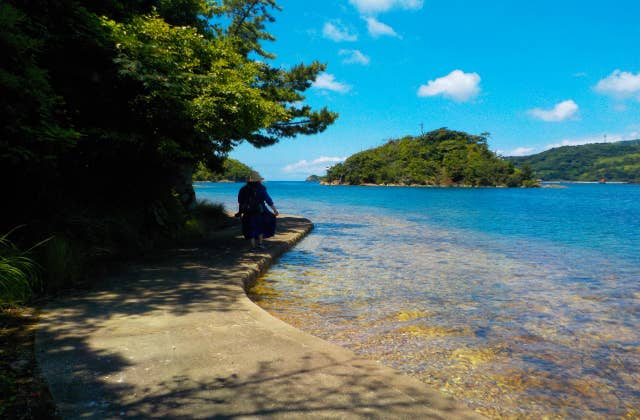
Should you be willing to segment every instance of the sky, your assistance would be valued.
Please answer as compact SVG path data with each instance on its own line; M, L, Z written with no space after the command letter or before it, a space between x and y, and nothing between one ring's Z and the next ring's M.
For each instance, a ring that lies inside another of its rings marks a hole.
M277 55L271 64L287 69L296 64L319 61L328 65L305 95L305 102L318 109L325 106L341 116L323 133L283 140L271 147L258 149L244 142L229 155L258 170L268 180L303 180L311 174L324 175L326 169L357 152L381 145L389 140L445 127L474 134L489 132L488 146L502 156L535 154L556 146L640 139L640 0L634 0L515 0L279 0L282 11L275 13L276 21L266 27L278 40L264 44L264 49Z

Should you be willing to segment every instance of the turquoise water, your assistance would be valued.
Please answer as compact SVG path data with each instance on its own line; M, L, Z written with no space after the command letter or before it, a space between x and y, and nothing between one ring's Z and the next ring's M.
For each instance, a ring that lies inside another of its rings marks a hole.
M565 188L517 189L459 189L376 187L334 187L292 182L273 182L265 184L281 212L306 216L316 224L315 231L278 262L253 291L255 300L262 306L293 325L411 374L493 417L640 417L640 198L639 185L570 184ZM197 184L197 197L225 203L232 210L240 184Z

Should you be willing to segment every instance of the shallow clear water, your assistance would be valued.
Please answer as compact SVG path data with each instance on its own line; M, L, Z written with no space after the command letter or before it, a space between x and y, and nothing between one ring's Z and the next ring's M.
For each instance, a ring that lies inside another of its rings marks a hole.
M599 417L640 416L640 201L640 185L571 185L563 189L460 189L373 187L329 187L305 183L273 182L266 184L280 211L309 217L317 229L276 264L253 290L254 300L277 316L302 329L411 374L493 417ZM198 197L226 203L233 210L239 184L197 184Z

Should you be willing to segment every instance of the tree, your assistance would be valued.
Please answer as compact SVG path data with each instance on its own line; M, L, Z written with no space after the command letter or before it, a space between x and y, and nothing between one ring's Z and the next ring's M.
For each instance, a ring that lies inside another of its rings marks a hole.
M7 216L0 222L6 228L36 220L48 229L77 228L77 214L102 220L118 211L136 229L154 230L159 214L167 214L177 196L187 205L193 198L191 175L198 163L219 171L229 151L245 140L260 148L287 138L324 131L338 116L327 109L314 110L304 104L304 93L326 65L317 62L296 65L287 70L272 65L271 56L262 46L274 37L265 30L278 8L274 0L71 0L62 2L57 0L7 1L0 3L0 51L5 58L0 68L0 106L1 114L0 163L3 186L11 198L3 208Z
M316 62L307 66L300 64L287 71L249 57L253 53L267 59L273 56L262 49L261 41L274 39L264 29L264 23L274 21L269 9L278 9L273 0L229 0L216 7L203 3L201 12L211 21L224 19L231 22L225 29L220 25L171 26L156 10L150 14L134 17L129 23L119 23L111 19L105 19L104 23L113 34L117 51L116 61L121 77L134 80L142 87L140 93L134 100L137 111L148 125L149 131L159 131L162 135L153 137L162 161L182 162L191 167L201 162L213 169L228 152L244 140L258 147L270 146L285 137L321 132L334 122L338 115L325 109L314 111L308 106L299 104L304 100L302 92L308 88L325 66Z
M44 42L29 31L30 22L27 16L15 6L3 2L0 6L0 54L3 58L0 67L0 176L6 201L3 205L3 220L0 224L5 230L13 226L1 223L14 219L26 210L10 204L26 205L29 197L39 197L46 193L46 188L39 182L46 173L50 182L56 183L63 155L77 144L80 134L65 121L64 102L63 98L55 92L48 78L48 72L38 64L38 53L43 47Z

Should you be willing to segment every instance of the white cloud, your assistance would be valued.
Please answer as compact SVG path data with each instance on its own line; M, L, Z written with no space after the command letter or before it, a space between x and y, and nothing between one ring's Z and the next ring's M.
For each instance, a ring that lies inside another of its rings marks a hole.
M605 78L599 81L595 87L596 92L614 97L619 99L623 99L635 96L640 101L640 72L635 75L629 72L623 72L619 70L616 70Z
M531 154L535 151L535 148L523 147L519 147L506 154L509 156L523 156Z
M368 32L372 37L377 38L381 36L386 36L399 37L399 35L395 32L393 28L379 21L373 17L365 17L364 19L367 23Z
M287 165L282 169L286 173L306 174L308 175L315 174L320 175L325 173L327 168L343 161L347 158L341 157L324 157L324 156L310 161L306 160L301 160L295 163Z
M336 21L332 22L326 22L323 27L323 36L336 42L341 42L343 41L352 42L357 40L357 35L350 32L349 29L342 25L340 21Z
M480 93L480 89L479 84L481 80L480 76L476 73L465 73L460 70L455 70L446 76L429 81L427 85L421 85L418 90L417 95L420 97L429 97L441 95L459 102L463 102L471 100Z
M577 112L579 108L577 104L572 100L566 100L555 105L553 109L549 110L545 110L538 108L533 109L528 111L529 114L538 119L548 122L559 122L564 121L574 116Z
M361 51L357 50L349 50L343 49L339 51L339 56L345 56L342 63L351 64L355 64L368 65L370 62L370 58L362 53Z
M334 75L327 73L323 73L318 76L313 84L313 87L319 89L332 91L340 93L344 93L348 92L351 88L349 85L336 81Z
M626 105L623 103L618 103L613 106L613 109L618 112L624 112L628 110L627 105Z
M360 13L373 13L384 12L396 8L417 10L423 8L423 0L349 0L350 3L357 8Z

